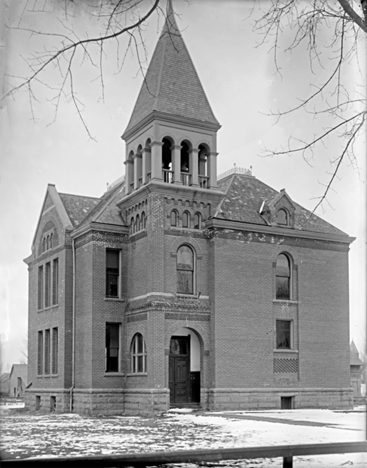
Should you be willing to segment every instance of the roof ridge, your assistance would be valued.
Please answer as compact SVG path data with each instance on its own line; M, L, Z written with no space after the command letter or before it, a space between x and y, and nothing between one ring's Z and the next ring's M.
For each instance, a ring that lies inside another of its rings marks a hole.
M59 192L58 191L59 195L63 195L79 197L84 198L96 199L100 199L102 197L96 197L81 195L74 194L68 193Z

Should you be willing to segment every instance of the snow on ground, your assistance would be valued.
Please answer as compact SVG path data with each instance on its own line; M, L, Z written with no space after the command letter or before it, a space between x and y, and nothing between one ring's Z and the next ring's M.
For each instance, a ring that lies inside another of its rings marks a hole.
M180 450L210 448L215 449L224 448L351 441L366 440L366 414L363 410L352 412L335 412L328 410L290 410L258 412L169 412L159 418L127 417L86 417L75 414L31 414L9 406L0 406L0 413L2 421L0 432L1 438L0 445L2 458L23 458L37 456L64 456L112 454L139 452ZM361 454L346 454L295 458L294 467L318 467L355 465L359 467L367 466L367 459ZM235 467L250 466L281 466L281 459L268 460L238 461L207 464L207 466ZM185 465L185 468L196 465Z

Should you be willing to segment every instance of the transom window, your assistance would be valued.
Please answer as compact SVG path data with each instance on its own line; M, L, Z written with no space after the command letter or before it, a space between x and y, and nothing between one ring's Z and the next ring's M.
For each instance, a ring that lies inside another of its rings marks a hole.
M192 249L188 245L183 245L178 249L177 254L177 293L188 294L194 294L194 253Z
M292 345L291 340L291 321L289 320L276 320L276 348L279 349L291 349Z
M138 332L134 337L132 341L131 350L131 373L147 373L147 355L145 342L143 336Z
M277 217L276 221L278 225L281 225L288 226L289 222L289 216L288 212L284 209L279 209L277 213Z
M281 299L290 300L291 296L290 283L291 283L290 264L289 258L284 254L280 254L277 259L276 266L276 299Z

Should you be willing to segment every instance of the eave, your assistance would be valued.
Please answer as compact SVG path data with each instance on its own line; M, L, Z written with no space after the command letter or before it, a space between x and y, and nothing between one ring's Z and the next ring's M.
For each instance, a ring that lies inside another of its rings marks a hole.
M200 198L200 200L216 205L224 194L220 190L207 189L203 189L199 187L195 187L178 184L168 183L156 181L151 181L147 184L142 186L138 189L125 196L121 201L117 202L117 206L121 209L121 206L130 202L132 204L145 197L150 193L154 192L158 192L163 195L165 195L169 198L173 198L174 196L178 196L189 199Z
M141 129L155 120L160 120L164 122L179 124L189 127L202 129L212 131L218 131L222 126L218 123L213 123L194 119L177 115L165 113L163 112L154 110L149 114L145 117L137 124L130 129L125 131L121 137L125 142L127 140Z
M128 234L129 230L128 226L122 226L113 224L93 222L89 222L91 223L86 224L79 228L76 228L70 235L71 239L75 239L88 232L93 231L106 231L112 233L122 234L123 235Z
M239 221L221 219L217 218L212 218L206 221L206 227L210 228L239 230L243 231L254 232L299 238L328 241L350 244L357 238L344 235L335 234L329 233L322 233L310 231L304 231L296 229L282 228L275 226L269 226L261 225Z

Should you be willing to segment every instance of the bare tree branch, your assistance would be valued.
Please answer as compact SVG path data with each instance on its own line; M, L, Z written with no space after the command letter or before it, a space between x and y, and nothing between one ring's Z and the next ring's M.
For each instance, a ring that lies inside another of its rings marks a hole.
M351 161L357 160L353 145L365 133L366 119L366 95L357 92L353 82L344 78L344 65L354 61L358 64L358 50L359 32L367 33L365 16L367 0L362 0L361 4L364 17L360 16L348 0L340 0L333 2L326 0L298 1L294 0L272 1L266 3L267 8L260 2L262 13L259 19L255 19L255 29L263 34L261 45L272 42L271 49L276 73L281 74L281 66L278 59L282 35L287 31L287 37L290 42L288 46L283 46L284 52L291 52L303 45L308 51L310 70L315 76L315 82L309 85L317 89L307 97L299 99L299 103L288 109L278 109L267 114L277 118L276 123L283 117L295 112L304 111L315 118L320 115L327 117L330 123L327 128L320 126L320 132L306 141L292 135L289 136L287 148L265 150L265 156L286 155L301 153L305 161L309 164L308 152L313 157L316 145L325 145L327 139L331 137L337 139L341 147L339 155L335 159L337 163L315 210L324 202L347 154ZM318 85L318 75L313 67L317 63L318 68L327 72ZM328 72L323 63L336 59L336 65ZM325 43L325 38L320 31L327 29L329 36L329 43Z

